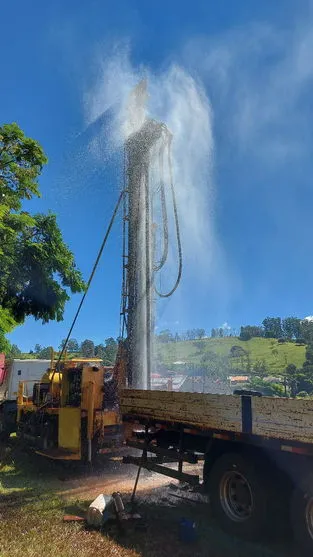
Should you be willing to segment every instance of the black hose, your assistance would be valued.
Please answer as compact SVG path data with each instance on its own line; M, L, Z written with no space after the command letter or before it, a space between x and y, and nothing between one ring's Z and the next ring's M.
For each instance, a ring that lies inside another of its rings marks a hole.
M164 151L164 145L162 145L160 149L159 155L160 177L160 188L161 208L162 212L163 232L163 252L161 257L158 263L154 264L153 269L154 272L157 272L162 269L167 259L168 255L169 238L168 229L168 220L166 202L165 192L164 185L164 163L163 159Z
M178 215L176 199L175 191L173 181L173 176L171 156L171 144L172 138L170 135L168 142L168 163L170 179L170 185L172 196L173 207L175 224L176 232L177 243L178 255L178 272L176 281L172 289L168 293L163 293L157 290L155 285L155 291L159 297L163 298L167 298L171 296L176 290L180 282L182 273L182 248L181 243L179 222Z

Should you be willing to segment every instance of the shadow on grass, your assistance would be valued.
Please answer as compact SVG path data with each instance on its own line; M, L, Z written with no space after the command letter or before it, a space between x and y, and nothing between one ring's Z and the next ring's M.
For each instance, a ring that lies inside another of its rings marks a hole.
M168 557L225 557L230 555L234 557L294 557L292 551L288 549L288 540L283 546L280 540L273 540L267 544L255 544L244 542L223 533L212 518L208 503L181 500L176 497L172 490L167 487L157 487L138 494L138 510L143 520L129 523L123 534L115 522L106 524L103 530L102 535L114 541L121 549L134 550L142 557ZM11 513L15 515L35 516L34 509L39 505L41 517L43 512L53 513L53 508L58 509L54 519L60 533L66 526L61 523L63 515L70 514L84 516L90 502L84 499L84 492L80 494L79 501L71 503L59 498L60 482L76 477L81 479L90 474L90 470L80 466L69 464L64 468L64 463L49 461L36 455L22 452L13 443L0 454L0 480L3 494L0 489L0 514L10 522ZM196 522L197 540L193 543L187 544L180 539L180 524L183 517ZM79 529L83 534L85 527L80 524ZM76 526L70 526L74 533ZM129 495L124 497L127 504Z
M113 524L104 527L103 534L115 539L117 543L125 548L134 549L143 557L149 557L154 554L160 557L171 555L175 557L226 557L230 556L235 557L295 557L295 553L284 543L274 538L268 543L249 543L224 533L215 522L211 515L208 503L180 502L170 503L172 497L169 493L167 503L150 501L148 496L139 499L138 511L142 518L142 522L138 521L137 526L135 521L128 526L123 533ZM196 541L188 543L181 539L181 519L188 519L196 524Z

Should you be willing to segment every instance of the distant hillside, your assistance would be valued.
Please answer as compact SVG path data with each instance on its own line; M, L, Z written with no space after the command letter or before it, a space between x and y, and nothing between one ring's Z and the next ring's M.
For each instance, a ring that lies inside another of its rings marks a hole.
M201 365L207 354L213 353L221 356L228 357L229 365L235 370L246 370L248 358L252 367L257 362L265 362L269 375L274 375L283 372L287 364L295 364L298 368L303 365L305 358L305 345L298 345L293 342L288 342L280 344L276 339L269 339L261 337L256 337L246 341L242 341L235 337L225 337L223 338L208 338L200 340L188 341L182 341L163 343L158 343L156 347L156 357L158 361L163 363L168 369L174 369L178 367L174 362L184 362L187 364L197 364ZM35 354L24 353L17 357L26 358L35 358ZM72 358L79 357L79 355L71 352L67 357ZM234 351L233 347L237 347ZM239 351L240 355L236 355Z
M269 373L274 375L283 371L288 364L295 364L298 368L303 365L305 358L305 346L296 344L293 342L288 342L280 344L276 339L257 337L247 341L242 341L235 337L227 337L225 338L207 338L200 341L183 341L164 343L159 343L156 348L156 354L158 359L168 367L175 369L176 365L173 362L184 362L192 364L200 364L206 354L212 352L220 356L229 357L229 363L235 369L245 370L248 357L252 365L263 360L268 368ZM232 357L232 353L240 353L241 349L245 350L240 356ZM239 347L239 350L236 349L231 352L232 347Z

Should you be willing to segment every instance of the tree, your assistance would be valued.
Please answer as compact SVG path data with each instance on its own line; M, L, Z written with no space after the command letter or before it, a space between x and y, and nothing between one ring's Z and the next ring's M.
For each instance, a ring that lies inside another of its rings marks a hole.
M34 348L34 352L37 354L39 354L41 352L42 348L40 344L36 344Z
M73 338L70 338L68 342L68 351L71 352L78 352L79 350L79 345L77 340Z
M263 395L268 396L277 396L281 397L284 396L284 389L282 385L275 383L269 383L264 381L264 379L258 377L255 377L251 378L248 385L250 389L258 391L262 393Z
M313 321L305 319L301 321L300 330L300 334L299 336L303 338L307 344L313 342Z
M199 339L203 339L205 336L205 329L201 328L197 329L197 338Z
M230 350L230 352L229 354L231 358L235 358L245 356L247 353L241 346L233 345Z
M160 332L157 338L158 338L158 341L162 343L167 343L172 341L173 339L173 337L171 331L168 329L160 331Z
M218 333L218 334L221 339L224 335L224 331L223 328L219 328Z
M243 327L242 325L240 332L239 339L243 341L247 341L251 339L252 337L252 335L250 331L248 325L247 327Z
M116 347L117 343L117 341L112 337L108 337L110 338L105 339L105 346L107 347L112 346Z
M306 366L313 365L313 344L311 343L307 345L305 354L306 358L306 359L303 365Z
M105 340L105 354L103 360L104 364L107 365L113 365L115 362L116 357L117 353L118 345L114 338L112 337L111 337Z
M298 381L298 374L296 366L293 364L288 364L285 370L285 376L286 382L288 386L290 389L290 393L291 397L295 397L297 393Z
M13 330L16 325L16 322L11 314L8 310L0 307L0 352L9 353L11 346L10 342L7 340L5 335ZM1 250L1 245L0 248Z
M105 346L102 344L100 344L95 346L95 356L98 358L105 359L106 355L105 350Z
M67 347L67 351L70 352L78 352L79 350L79 345L77 340L72 338L68 340ZM60 344L59 349L60 350L62 350L65 344L66 340L67 339L63 339Z
M284 337L289 339L298 338L301 336L301 320L295 317L288 317L282 320L282 329Z
M267 338L279 338L283 336L282 326L281 319L280 317L268 317L263 320L262 324L264 328L264 336Z
M45 215L41 214L30 215L21 208L24 201L40 195L38 183L38 178L47 159L39 143L25 136L16 123L0 127L0 197L1 201L0 212L0 308L7 310L16 323L22 323L26 316L31 315L45 322L55 319L62 320L65 303L69 298L68 291L79 292L85 289L81 274L76 267L73 255L64 242L54 214Z
M211 330L211 338L216 338L217 334L216 335L216 330L217 329L213 328Z
M263 331L261 327L257 326L252 326L248 325L246 326L242 326L240 330L240 334L239 336L240 340L246 341L249 340L254 337L260 337L263 335Z
M10 347L9 357L14 358L16 358L21 355L21 351L17 345L16 344L12 344L11 349Z
M242 326L240 332L240 336L238 337L242 340L249 340L254 337L259 337L263 336L263 331L261 327L257 326L252 326L248 325L246 326Z
M262 378L266 376L267 374L267 368L265 360L257 360L253 365L253 371L255 375Z
M41 350L37 356L38 359L50 359L52 353L53 347L49 346L51 347L45 347L41 349Z
M94 343L92 340L86 339L81 343L81 352L84 358L93 358L95 355L95 348Z

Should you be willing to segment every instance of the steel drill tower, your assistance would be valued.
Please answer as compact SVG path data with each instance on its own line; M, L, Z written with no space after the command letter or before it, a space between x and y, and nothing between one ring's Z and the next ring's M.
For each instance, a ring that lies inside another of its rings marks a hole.
M161 166L157 186L151 183L150 174L152 159L156 157L160 160L167 148L170 154L171 135L165 124L148 118L145 111L146 93L146 81L139 84L132 94L132 119L139 124L136 130L130 134L125 143L125 185L124 208L124 249L123 258L124 262L122 308L122 314L126 330L127 339L128 367L128 386L139 389L151 389L151 377L153 362L154 298L156 294L155 283L155 274L164 264L167 258L168 248L167 215L165 204L164 181L163 170ZM157 192L161 197L164 236L163 243L163 253L160 263L155 263L155 237L153 231L157 225L153 221L153 203ZM180 253L180 245L176 207L173 188L172 187L179 244Z

